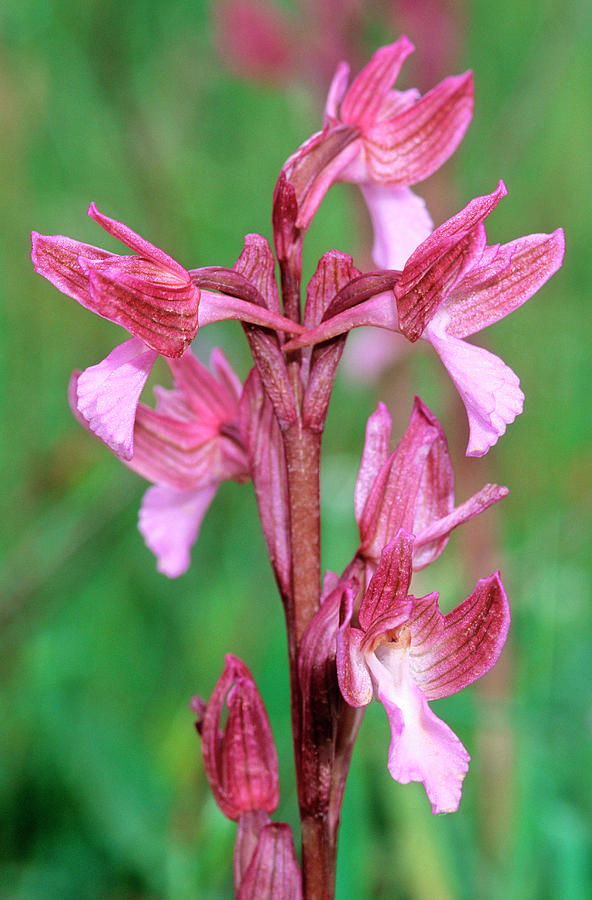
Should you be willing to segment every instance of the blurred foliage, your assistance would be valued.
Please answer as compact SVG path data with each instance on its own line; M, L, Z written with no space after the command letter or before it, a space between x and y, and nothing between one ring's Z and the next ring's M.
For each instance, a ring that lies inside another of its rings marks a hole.
M2 382L2 692L0 896L17 900L121 898L219 898L232 896L230 866L235 826L222 818L209 794L187 704L191 693L209 694L228 651L242 656L254 672L269 710L283 765L280 817L295 824L283 619L259 533L251 488L225 484L207 516L189 574L171 583L159 574L135 527L143 483L77 426L64 395L71 370L100 360L120 338L120 329L88 314L33 274L28 258L30 229L111 245L84 214L90 199L191 266L234 263L247 231L270 235L270 197L280 164L319 123L324 86L251 84L228 71L214 50L211 3L152 0L27 0L6 0L0 7L1 290ZM439 588L449 607L468 594L475 580L500 565L513 607L512 637L497 669L475 687L435 705L474 755L458 815L433 818L421 786L392 784L386 770L387 722L378 704L368 709L345 800L338 880L338 898L555 898L583 900L592 894L590 739L592 727L591 524L590 340L592 316L586 224L590 194L592 7L584 0L479 3L467 1L455 70L474 67L478 94L474 122L455 160L422 187L438 222L504 177L510 192L487 226L492 242L565 225L568 245L565 268L528 306L488 332L488 342L520 374L527 398L526 411L484 461L463 459L466 425L460 403L427 353L405 356L377 389L341 379L328 421L324 498L326 565L341 569L356 545L351 497L366 419L380 395L389 400L400 436L417 390L441 417L450 438L461 501L488 479L513 489L506 503L452 537L447 553L418 580L416 590ZM369 231L353 189L334 188L309 236L307 266L333 245L356 254ZM215 341L231 351L243 376L249 363L239 328L216 327L199 335L198 352L205 358ZM396 37L396 3L391 31L377 18L367 23L365 54ZM421 70L422 32L411 32L419 51L401 80L408 87ZM304 71L312 64L304 48L299 57Z

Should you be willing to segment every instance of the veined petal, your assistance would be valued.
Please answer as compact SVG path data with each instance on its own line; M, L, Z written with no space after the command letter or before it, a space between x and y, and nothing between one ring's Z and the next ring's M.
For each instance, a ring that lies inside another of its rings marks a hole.
M151 260L160 267L170 270L177 275L179 279L183 280L187 279L187 272L176 260L142 237L124 224L101 214L93 201L88 208L87 214L100 224L108 233L120 240L141 257Z
M412 571L413 536L401 528L392 540L384 547L375 573L368 586L359 611L359 621L363 631L368 631L375 621L386 616L395 617L401 611L405 611Z
M324 112L324 126L332 125L338 119L338 109L347 87L350 72L350 68L347 63L342 61L338 64L329 89Z
M482 456L494 445L510 423L522 412L524 397L518 377L501 359L488 351L448 335L439 334L435 328L429 327L424 336L435 348L459 392L468 414L470 433L466 456Z
M408 626L412 636L409 660L410 671L413 678L428 700L438 699L457 692L485 674L497 661L506 639L510 622L510 609L498 571L489 577L479 580L473 593L462 603L443 617L432 597L416 601Z
M216 374L225 373L217 378L195 356L191 351L186 352L181 359L169 361L169 367L177 385L182 391L186 401L200 424L216 427L223 421L238 419L238 403L241 389L239 380L221 350L217 347L212 353L212 368L216 370ZM230 384L225 383L230 378Z
M349 705L358 708L368 705L373 697L373 687L372 682L362 649L362 645L364 641L364 632L349 625L349 620L340 627L337 637L337 652L336 659L338 680L342 696Z
M402 270L407 260L419 245L426 239L433 229L433 223L425 205L425 201L414 193L407 187L399 187L371 182L365 182L360 185L372 222L374 232L373 259L378 268Z
M43 235L32 231L32 251L31 256L35 270L61 291L77 301L84 307L96 311L89 295L89 282L88 273L81 270L79 263L79 258L102 261L111 256L107 251L60 235Z
M114 257L102 262L88 262L82 256L79 261L80 268L88 273L91 308L107 319L121 325L151 348L168 357L180 357L197 334L200 291L192 284L187 271L182 279L150 261L136 257Z
M139 513L139 529L148 547L156 557L158 571L172 578L182 575L190 566L190 551L198 537L202 521L219 486L217 482L196 490L176 490L172 488L160 486L150 487L145 493Z
M373 675L376 679L378 699L383 703L390 724L392 737L389 750L388 769L393 778L404 785L414 780L423 783L434 814L457 811L460 802L463 780L466 774L470 757L460 741L451 729L431 711L423 693L415 684L410 674L405 651L390 648L382 644L380 661L375 657L372 666Z
M413 52L414 46L405 35L397 41L377 50L370 61L355 78L344 97L340 110L342 122L358 125L362 130L370 127L377 118L388 92L394 83L406 58Z
M422 485L428 457L438 436L438 432L423 414L416 402L408 427L402 440L396 449L387 459L372 484L361 516L358 522L361 542L359 552L366 558L377 562L383 549L393 538L401 527L411 533L415 527L417 497Z
M445 301L442 308L449 316L446 332L456 337L464 338L503 318L528 300L562 265L564 250L564 235L561 228L550 234L532 234L501 246L493 259L487 264L476 267L465 275Z
M461 75L448 77L411 106L399 113L368 125L364 133L364 148L367 155L368 172L372 180L396 186L411 185L423 180L439 168L452 154L461 142L472 117L474 101L474 94L472 72Z
M464 503L454 509L447 515L428 524L423 530L419 529L415 539L413 561L413 570L417 571L427 566L439 556L443 549L452 530L482 512L490 506L508 495L508 488L492 484L487 484L477 493Z
M469 270L482 255L486 244L486 239L483 221L507 191L502 181L492 194L474 199L461 211L441 225L416 249L407 262L395 289L401 331L411 342L418 339L446 297L464 274Z
M356 520L359 524L371 487L381 468L387 460L392 424L390 413L384 403L380 402L375 412L368 418L364 446L354 494L354 504Z
M132 338L117 347L100 363L87 369L74 379L70 394L75 411L95 434L123 459L130 459L133 455L133 434L136 411L141 393L158 354L147 347L138 338Z

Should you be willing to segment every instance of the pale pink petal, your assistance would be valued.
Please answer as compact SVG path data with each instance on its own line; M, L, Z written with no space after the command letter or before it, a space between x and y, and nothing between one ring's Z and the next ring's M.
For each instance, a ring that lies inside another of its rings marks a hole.
M99 364L89 367L78 376L72 392L75 410L87 424L89 429L108 445L115 453L124 459L130 459L133 455L133 433L137 407L141 393L158 354L147 347L137 338L132 338L117 347Z
M342 368L349 381L358 384L374 383L386 372L394 368L403 358L410 348L410 344L399 334L394 332L376 328L367 330L357 330L350 334L344 353Z
M439 168L452 154L461 142L472 117L474 98L472 72L457 76L452 76L445 79L409 108L393 116L369 124L364 133L364 147L366 152L369 176L374 180L398 186L414 184L425 179Z
M243 387L239 377L233 369L224 352L219 348L213 348L210 358L210 367L215 374L219 382L228 393L238 408Z
M381 402L374 413L368 418L364 446L354 494L354 504L356 520L359 524L371 487L381 468L388 458L388 454L392 423L391 416L385 404Z
M434 814L457 811L460 802L463 780L468 770L469 756L462 744L452 730L430 710L424 695L415 684L410 674L405 651L394 649L388 644L383 644L373 656L372 671L377 683L377 698L383 703L391 728L392 737L389 751L388 768L392 778L403 784L415 781L423 783Z
M224 369L226 375L232 379L233 386L231 391L202 364L191 351L186 352L181 359L169 361L169 367L177 385L182 391L186 401L200 424L216 428L224 421L238 418L237 378L221 350L212 353L212 360Z
M438 334L434 328L428 327L424 338L431 342L451 376L467 410L470 432L466 456L482 456L494 445L510 423L522 412L524 397L518 377L501 359L484 349L447 335Z
M467 501L454 509L447 515L433 521L422 530L418 530L414 544L413 567L414 571L418 571L433 562L442 551L452 530L485 510L490 506L507 496L509 492L507 488L493 484L488 484Z
M516 240L500 247L492 261L481 261L479 265L467 273L457 285L441 307L449 317L446 332L456 337L463 338L474 333L503 318L528 300L562 265L564 250L564 235L561 228L550 234L534 234Z
M395 187L365 181L360 187L370 214L374 231L373 259L378 268L401 270L410 256L422 241L426 239L433 229L433 223L425 205L425 201L414 193L407 187Z
M351 84L341 104L341 118L343 122L355 124L364 130L372 125L377 118L388 92L394 83L406 58L414 51L414 45L403 35L399 40L392 44L380 48Z
M424 598L415 602L415 607L408 624L412 636L409 663L412 677L429 700L441 698L457 692L485 674L497 661L506 639L510 622L510 611L505 591L498 572L491 576L479 580L473 593L455 609L443 616L432 598Z
M405 91L392 90L387 93L379 112L377 121L389 119L414 105L420 98L420 91L416 88L412 88Z
M197 539L203 518L219 486L216 482L198 490L178 491L167 487L155 486L148 489L144 496L139 514L139 529L148 547L156 555L158 571L172 578L182 575L190 566L190 551Z

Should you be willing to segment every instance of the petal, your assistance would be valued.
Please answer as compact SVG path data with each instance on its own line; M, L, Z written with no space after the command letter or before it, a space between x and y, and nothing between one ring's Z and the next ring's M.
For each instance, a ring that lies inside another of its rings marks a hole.
M493 484L488 484L467 501L454 509L447 515L432 522L421 531L418 527L414 546L413 567L414 571L418 571L433 562L442 551L452 530L482 512L490 506L507 496L509 492L507 488Z
M252 859L246 871L237 894L237 900L302 900L301 876L295 854L292 832L290 826L285 823L272 822L263 827Z
M354 503L356 520L359 524L371 487L381 468L387 460L392 424L391 416L385 404L381 402L374 413L367 420L365 442L355 488Z
M422 402L417 400L409 425L402 440L396 449L388 458L377 475L371 487L361 516L358 522L361 540L360 551L364 556L377 562L384 546L392 539L401 527L411 533L415 527L418 492L425 494L424 482L428 457L438 436L438 432L417 404Z
M198 490L181 491L166 487L154 486L148 489L144 496L139 515L139 529L148 547L157 557L157 570L171 578L181 576L190 566L190 550L197 539L203 518L219 486L216 482Z
M343 122L357 125L364 130L370 127L376 120L390 88L394 83L406 58L414 51L414 45L403 35L399 40L392 44L380 48L351 84L341 104L341 118Z
M74 299L86 308L96 311L89 295L89 284L88 273L83 272L79 264L80 257L90 260L104 260L113 255L104 250L60 235L43 235L32 231L32 251L31 256L35 270L61 291Z
M75 380L72 386L71 395L74 410L84 421L90 430L102 440L118 455L124 459L131 459L133 452L133 433L137 407L141 393L158 354L144 345L138 338L132 338L115 348L102 362L83 371Z
M402 611L407 611L407 600L412 571L413 535L400 528L395 536L383 549L377 569L368 586L359 611L359 622L364 631L368 631L375 621L386 616L395 617Z
M454 509L454 476L446 439L441 424L437 418L420 398L416 397L410 425L425 429L429 426L432 430L432 439L420 474L416 492L412 531L416 535L423 531L435 522L440 521ZM416 538L413 554L413 569L417 570L437 558L443 550L447 542L447 536L440 535L438 541L434 540L430 546L419 549Z
M350 626L348 621L340 627L337 638L337 652L336 661L339 686L343 697L350 706L361 707L368 705L373 697L373 685L362 649L365 634L360 630Z
M341 101L346 90L350 72L350 66L345 62L340 62L337 67L329 89L324 112L324 126L331 125L338 116L338 108Z
M333 250L324 254L319 261L316 269L307 287L307 293L303 320L306 330L312 329L321 322L326 311L338 293L350 282L362 274L354 265L352 259L348 254Z
M494 258L487 264L478 266L466 274L442 306L450 318L445 330L456 337L464 338L502 319L529 299L562 265L564 250L564 235L561 228L550 234L534 234L516 240L500 247Z
M462 75L446 78L412 106L397 114L370 125L364 132L364 146L367 156L367 165L369 176L373 180L399 187L414 184L426 178L438 169L452 154L461 142L472 117L474 98L472 72L467 72Z
M378 268L389 269L402 269L409 257L421 242L425 240L433 229L433 223L425 205L425 201L406 187L397 187L369 182L360 185L371 218L374 231L373 259Z
M238 416L238 406L237 389L240 390L240 383L221 350L217 349L212 352L212 368L218 367L219 371L225 373L223 378L231 380L232 386L231 391L202 364L191 351L186 352L181 359L169 361L169 367L177 385L182 391L187 403L200 423L217 428L222 422L236 420Z
M429 598L417 601L409 625L412 637L410 659L410 670L415 681L429 700L437 699L457 692L485 674L497 661L506 639L510 622L510 610L504 589L498 572L488 578L479 580L473 593L454 610L442 617L435 602Z
M391 729L391 742L389 750L388 769L394 779L404 785L414 780L423 783L434 814L457 811L460 802L463 780L467 771L470 757L460 741L450 728L431 711L422 692L416 686L410 678L402 651L393 651L380 667L384 670L378 677L378 698L384 705ZM397 653L402 659L393 664L392 659ZM379 666L375 665L374 672L378 674Z
M192 283L186 271L182 279L150 261L136 257L113 257L106 262L86 262L82 257L79 265L89 273L89 293L93 310L109 320L121 325L151 348L168 357L177 357L183 354L197 333L200 292Z
M401 332L411 341L417 340L443 301L463 275L481 258L485 245L485 232L482 222L506 193L505 185L500 181L497 188L492 194L474 199L462 210L435 230L414 252L405 265L401 277L395 287Z
M468 414L470 433L466 456L483 456L505 431L507 426L522 412L524 397L518 377L502 360L488 351L447 335L438 334L435 329L430 327L424 336L435 348L459 392Z
M177 261L122 223L106 216L99 211L93 201L88 208L87 214L100 224L108 233L120 240L141 257L151 260L160 267L167 269L176 274L179 279L183 280L187 279L187 272Z

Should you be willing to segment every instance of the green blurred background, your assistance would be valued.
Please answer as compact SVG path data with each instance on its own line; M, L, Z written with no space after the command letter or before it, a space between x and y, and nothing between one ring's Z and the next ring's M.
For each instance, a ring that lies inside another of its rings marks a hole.
M500 566L513 607L513 628L501 662L479 685L433 705L464 741L473 758L458 815L432 818L422 787L393 784L386 770L388 728L381 706L368 708L345 799L338 877L338 898L588 898L592 892L591 753L592 703L590 342L592 313L586 228L591 196L591 5L586 2L343 2L274 4L290 21L291 48L280 47L268 67L257 67L255 38L238 35L224 4L173 0L90 0L5 0L0 7L0 84L2 364L2 689L0 897L44 899L232 897L230 866L235 826L224 819L209 795L188 703L191 693L209 695L228 651L238 654L251 666L267 704L282 761L282 801L277 816L295 824L283 620L259 532L251 486L224 485L205 521L189 574L173 582L159 575L135 525L144 484L79 427L69 412L65 392L71 370L99 361L123 337L120 329L83 311L31 271L29 232L62 233L116 249L84 213L91 199L188 265L233 265L247 231L270 235L270 196L282 161L319 125L323 96L336 55L348 53L358 64L405 29L419 49L405 67L400 85L429 87L446 74L474 68L477 100L474 121L458 154L420 189L438 222L504 177L510 192L487 225L491 242L564 225L568 242L565 267L526 307L488 331L484 341L518 371L527 397L525 412L484 460L465 460L466 424L461 404L430 353L402 354L378 386L342 376L328 420L323 494L325 564L340 571L355 549L352 494L366 419L380 396L389 401L400 437L417 390L441 418L450 440L460 501L490 479L511 487L507 501L454 535L444 556L417 579L415 591L440 589L445 609L467 596L477 578ZM353 188L333 188L308 241L307 266L331 246L352 252L360 265L368 265L368 225ZM249 364L240 328L219 326L200 333L197 350L205 360L215 342L227 349L243 376Z

